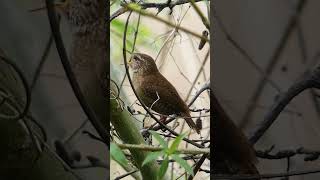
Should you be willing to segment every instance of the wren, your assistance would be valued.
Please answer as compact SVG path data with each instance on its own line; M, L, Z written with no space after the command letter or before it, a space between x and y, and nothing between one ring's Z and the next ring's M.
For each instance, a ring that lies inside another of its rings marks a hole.
M186 103L182 99L175 88L159 71L157 67L153 58L148 55L140 53L134 53L130 59L129 64L133 71L133 84L135 89L143 104L150 108L158 113L166 116L174 114L184 118L190 128L194 129L200 135L200 130L191 118L189 109Z

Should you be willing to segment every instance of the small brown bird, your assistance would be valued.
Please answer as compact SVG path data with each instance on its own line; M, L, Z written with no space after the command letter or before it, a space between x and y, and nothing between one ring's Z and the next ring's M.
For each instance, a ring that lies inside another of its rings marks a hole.
M140 53L134 53L130 59L129 64L133 71L133 84L136 91L142 102L148 107L160 114L168 116L169 115L175 114L184 118L189 126L193 129L199 134L200 130L193 121L190 115L189 108L179 95L173 85L159 72L157 67L153 58L148 55Z
M214 155L213 168L214 166L213 172L216 174L259 174L255 164L257 160L254 149L246 137L243 133L233 122L224 110L217 99L214 94L211 94L211 103L213 106L213 133Z
M108 48L106 24L105 15L107 12L107 2L104 0L67 0L57 7L59 11L67 21L71 28L71 42L69 52L69 58L71 66L79 84L81 90L89 106L93 109L97 116L105 126L109 127L108 116L106 112L107 102L105 96L105 82L108 69L108 56L107 54Z

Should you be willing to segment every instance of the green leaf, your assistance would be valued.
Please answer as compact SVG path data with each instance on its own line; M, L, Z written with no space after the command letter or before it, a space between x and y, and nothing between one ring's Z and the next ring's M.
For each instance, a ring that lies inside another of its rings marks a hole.
M186 160L183 159L176 154L173 154L171 155L172 159L173 159L182 167L190 174L193 176L194 176L194 173L192 167L188 164Z
M148 154L146 158L144 160L142 164L142 166L143 166L148 163L154 160L155 160L160 156L164 154L164 152L163 151L159 151L157 152L153 152Z
M112 143L110 145L110 152L112 159L119 163L120 165L125 166L129 163L128 162L123 152L122 151L116 144Z
M121 20L115 19L111 22L110 26L115 29L115 30L119 32L123 32L125 26L125 22Z
M161 145L163 148L167 149L168 147L168 145L166 141L155 131L150 130L149 132L154 136Z
M166 172L169 164L169 158L167 157L162 161L158 174L158 180L162 180L165 175Z
M168 155L173 154L175 152L183 138L188 134L186 133L182 133L184 134L181 134L175 138L168 151Z

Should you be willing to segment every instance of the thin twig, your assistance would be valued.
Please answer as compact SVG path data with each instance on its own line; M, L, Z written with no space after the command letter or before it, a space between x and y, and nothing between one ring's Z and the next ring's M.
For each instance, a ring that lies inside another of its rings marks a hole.
M186 33L188 33L200 39L202 39L208 42L209 42L209 39L207 38L205 38L201 35L192 31L187 28L181 26L177 26L174 24L157 16L154 15L146 12L145 11L140 9L140 10L135 9L130 6L126 6L129 10L133 11L147 17L149 17L163 23L167 25L178 29Z
M41 137L38 137L38 139L47 149L61 164L67 172L70 172L75 178L79 180L83 180L83 178L81 177L75 172L73 170L57 153L52 149L51 148L48 144L41 139ZM36 132L35 134L37 135Z
M137 170L133 170L129 172L119 176L114 179L115 180L119 180L126 177L139 171L138 168Z
M203 23L206 27L209 31L210 29L210 25L208 20L204 15L198 6L196 5L194 0L189 0L190 3L194 9L200 17Z
M87 119L85 119L82 123L71 135L66 138L65 139L63 143L66 144L68 144L70 141L71 140L83 129L89 120Z
M21 70L17 65L17 64L12 61L9 59L7 57L2 51L1 49L0 52L0 60L9 65L18 75L24 87L24 89L26 101L22 111L20 113L20 110L16 109L19 113L17 116L13 116L13 117L10 116L6 117L6 119L16 121L14 120L19 120L23 118L27 115L31 102L31 92L27 81L26 78Z
M191 103L192 105L203 91L210 90L210 82L209 82L207 83L202 87L201 88L201 89L197 91L196 95L192 98L189 104L189 108Z
M302 13L304 8L309 0L300 0L293 15L290 18L288 24L285 28L284 32L279 41L279 43L276 48L273 55L272 55L270 60L265 71L266 75L261 78L258 82L259 82L256 89L253 94L249 101L250 102L247 107L247 109L241 121L239 126L242 128L245 126L250 119L254 110L255 110L255 106L262 93L266 83L267 79L273 71L273 70L277 63L292 33L293 33L298 21L299 17Z
M141 19L141 15L139 13L138 18L138 20L136 28L134 35L134 39L132 47L132 49L131 53L133 53L135 51L135 47L138 34L140 23ZM125 74L120 84L119 91L119 95L120 93L120 91L122 88L127 75L128 74Z
M137 93L132 81L129 71L129 69L126 56L127 51L126 50L126 41L127 29L130 17L132 13L132 11L130 11L130 12L127 19L125 26L124 34L123 39L123 55L125 67L126 73L130 84L134 93L139 101L143 107L149 114L152 118L164 128L173 134L173 135L178 136L178 134L172 130L159 120L152 114L149 110L142 102L140 98ZM203 146L194 142L189 140L190 139L183 138L183 140L197 147L203 148Z
M205 90L209 89L210 85L210 82L206 83L208 84L204 84L206 85L200 89L196 94L188 105L189 108L195 101ZM160 125L156 126L155 125L157 124L153 124L149 129L151 129L155 131L159 130L160 128L161 130L161 126ZM171 118L167 120L166 120L165 124L167 124L173 121L176 118Z
M166 3L139 3L140 6L144 9L154 8L158 9L158 13L159 13L165 8L169 8L171 9L178 5L181 5L189 3L189 0L178 0L176 1L171 1L170 3L164 2ZM110 22L119 16L128 11L128 10L125 6L123 7L122 7L116 11L110 16L109 21ZM196 0L193 2L198 2L203 1L205 0Z
M208 59L210 52L210 50L208 50L208 52L206 54L205 58L202 63L200 68L192 84L190 89L189 90L185 99L185 101L187 101L197 81L200 76L201 72L204 71L204 67L206 63L209 58ZM181 133L184 128L186 122L184 120L181 126ZM177 121L176 119L175 123Z
M53 38L52 34L50 34L50 36L43 53L39 63L38 64L38 65L35 71L30 87L31 91L33 90L36 84L37 80L38 80L42 69L49 54L51 46L52 46Z
M221 179L226 180L224 179L235 180L247 180L252 179L250 180L259 179L267 179L283 177L297 176L310 174L319 173L320 173L320 169L311 169L309 170L304 170L294 171L282 173L275 173L256 175L230 175L212 175L212 178L217 179Z
M279 92L281 92L281 88L269 77L268 76L267 74L254 60L247 52L246 50L242 48L240 44L233 38L227 30L225 26L222 21L218 15L216 11L213 12L215 12L214 15L215 18L217 23L226 37L227 40L241 53L250 64L254 69L264 77L265 77L267 82L269 82L269 84Z
M188 178L188 180L192 180L193 178L197 173L200 169L200 168L204 162L205 160L208 156L208 154L206 154L202 155L202 156L198 161L195 166L193 170L194 174L194 176L190 175Z
M267 113L263 121L254 132L252 136L249 139L252 144L255 144L263 135L269 128L271 126L282 111L292 99L302 92L306 89L307 89L313 86L312 85L311 81L307 80L303 80L296 83L280 96L278 100Z
M200 67L194 80L191 86L191 87L188 92L186 97L185 101L187 101L189 96L190 96L191 93L193 88L195 85L201 73L204 69L204 67L206 63L209 58L208 59L210 52L209 50L206 54L204 59Z
M275 153L271 153L271 150L272 152L274 146L272 146L271 149L268 149L264 151L256 151L256 156L263 159L276 160L284 159L286 158L290 158L297 155L304 155L304 161L314 161L320 158L320 151L318 150L312 150L302 147L295 149L291 149L281 150Z
M55 41L56 45L60 58L62 64L66 73L73 90L81 106L88 117L93 126L96 130L107 146L109 147L109 136L108 132L104 127L102 123L102 120L99 120L98 118L91 108L87 103L82 92L81 93L80 87L75 76L74 72L73 72L69 61L67 55L65 48L63 44L63 40L62 40L58 22L56 18L56 15L54 7L53 2L52 0L46 0L46 4L48 16L51 28Z
M285 93L281 94L277 101L278 102L275 102L273 106L266 115L263 122L261 123L250 138L250 143L254 144L259 140L268 129L275 121L276 119L283 110L290 102L291 100L305 90L311 88L315 88L319 89L320 85L320 66L317 66L313 71L309 72L309 70L306 71L300 80L299 80L290 87Z

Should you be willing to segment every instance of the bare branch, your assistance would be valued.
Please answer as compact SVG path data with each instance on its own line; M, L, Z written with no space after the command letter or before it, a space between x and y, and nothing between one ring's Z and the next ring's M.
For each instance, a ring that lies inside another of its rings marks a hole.
M172 130L159 120L152 114L149 110L142 102L140 98L137 93L132 81L129 71L126 55L127 51L126 50L126 41L127 29L130 17L132 12L131 11L127 19L125 26L124 34L123 39L123 55L125 67L126 72L130 85L131 86L134 93L137 98L141 104L142 106L147 112L156 122L160 124L160 126L164 128L173 134L173 135L178 136L178 134L174 131ZM184 138L183 139L183 140L197 147L202 148L203 148L203 146L194 142L189 140L190 139Z
M291 100L305 90L311 88L319 88L320 80L320 66L318 66L311 72L307 71L302 78L291 86L286 92L281 94L280 96L266 115L263 122L261 123L250 138L250 143L254 144L259 140L268 129L275 121L276 119L283 110L290 102Z
M163 9L168 8L173 9L175 6L180 5L186 4L189 3L190 0L179 0L175 1L171 1L168 3L139 3L140 6L144 9L154 8L158 9L158 13L160 13ZM122 7L116 11L110 16L109 21L110 22L119 16L128 11L128 9L124 6ZM198 2L203 1L205 0L194 0L194 2Z
M294 13L290 18L288 24L285 28L284 32L275 50L273 55L272 55L270 60L265 71L266 75L262 77L253 95L250 99L250 103L249 103L246 111L241 121L240 126L242 128L244 127L251 117L252 114L255 109L255 106L258 100L261 95L266 83L267 79L268 76L272 73L274 68L278 61L280 56L282 53L286 45L291 34L293 33L298 21L299 16L301 15L308 1L309 0L300 0L296 7L296 9Z
M79 84L72 69L69 61L67 55L63 42L60 31L58 22L56 18L56 14L53 3L51 0L46 0L46 4L48 16L50 22L51 28L56 45L60 58L61 61L68 77L69 81L76 96L88 118L103 140L108 147L109 147L109 136L108 132L104 127L102 123L102 120L98 120L98 118L94 112L87 103L82 92L81 92Z
M283 173L262 174L260 175L230 175L232 176L228 175L213 175L211 176L215 179L220 179L241 180L247 180L251 179L252 180L256 179L260 179L264 178L267 179L283 177L297 176L310 174L319 173L320 173L320 169L309 169L311 170L306 170L294 171Z

